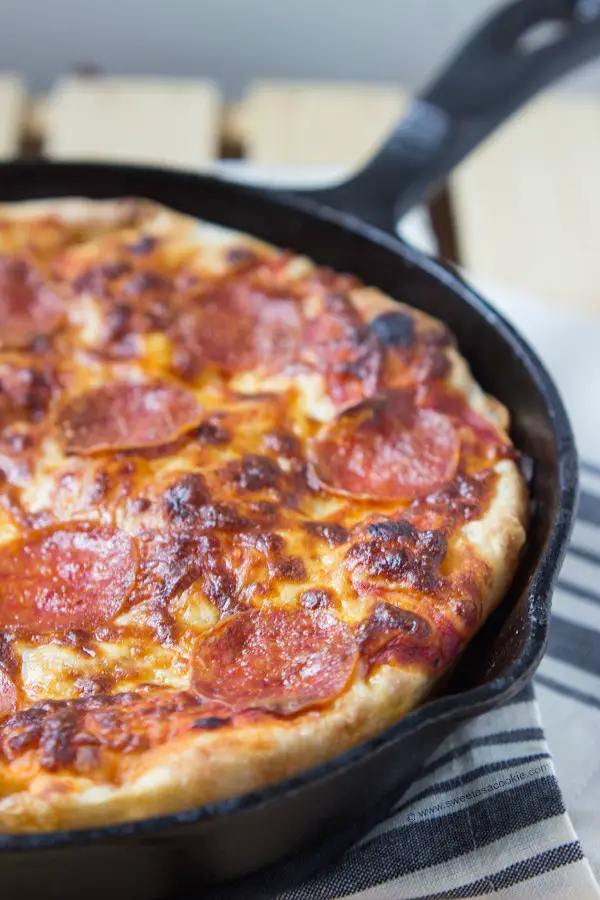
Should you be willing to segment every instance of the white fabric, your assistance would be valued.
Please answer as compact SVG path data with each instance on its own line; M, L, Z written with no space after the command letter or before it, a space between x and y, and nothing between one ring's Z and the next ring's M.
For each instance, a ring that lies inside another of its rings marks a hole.
M561 392L573 425L582 462L581 488L584 493L600 497L600 319L567 312L550 306L537 299L487 285L478 285L504 315L527 337L553 376ZM597 705L583 703L549 689L539 677L536 681L536 692L547 736L555 761L560 784L569 814L599 880L600 872L600 675L546 655L539 673L573 690L578 690L597 700ZM553 614L582 625L600 636L600 528L586 521L577 520L573 535L571 547L597 553L598 562L594 563L569 553L561 574L561 584L591 591L595 598L582 598L559 584L553 603ZM598 473L587 467L586 460L598 466Z

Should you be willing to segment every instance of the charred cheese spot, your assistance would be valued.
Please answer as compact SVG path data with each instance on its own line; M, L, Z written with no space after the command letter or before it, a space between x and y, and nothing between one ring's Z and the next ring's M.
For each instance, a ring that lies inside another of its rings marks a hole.
M342 526L334 522L326 522L305 522L304 527L309 533L327 542L330 547L335 547L348 542L350 536L348 531Z
M152 252L157 247L157 239L155 236L143 234L128 246L128 250L136 256L146 255Z
M482 510L486 509L491 502L498 479L497 473L493 469L486 468L469 476L459 473L451 483L423 498L415 500L410 506L408 517L417 528L435 530L439 529L452 530L459 524L480 518Z
M264 443L266 448L287 459L300 458L302 455L302 443L294 433L282 430L264 434Z
M307 609L326 609L335 605L335 599L332 591L324 588L317 588L304 591L299 595L299 601L301 605Z
M179 525L191 522L201 516L200 510L210 502L210 497L204 477L199 473L190 473L183 476L168 488L164 496L164 506L168 520Z
M299 557L281 557L273 562L270 567L273 575L277 578L283 581L301 582L306 579L306 570L304 560Z
M397 348L398 347L411 347L415 340L415 321L413 317L405 313L397 312L389 312L380 315L370 323L369 328L386 346Z
M215 416L201 423L191 435L202 444L215 445L220 445L227 444L231 437L229 432L225 426L216 415Z
M228 471L229 476L242 491L258 491L268 488L277 487L282 472L276 462L268 457L259 455L246 455L240 462L231 464Z
M221 718L228 721L227 712L217 704L209 704L187 691L160 690L155 684L155 696L149 696L142 692L124 692L116 696L100 695L82 700L75 706L66 701L48 701L36 704L29 709L9 717L4 724L1 746L5 759L11 760L28 750L37 750L39 764L46 770L72 769L77 760L83 771L89 773L90 761L96 770L102 759L100 750L128 754L142 752L194 727L199 720ZM81 748L96 748L97 754L81 754Z
M372 539L354 544L346 553L345 565L355 583L364 578L383 585L400 586L426 594L435 594L440 588L441 576L440 567L447 553L447 541L443 534L433 531L419 531L406 520L389 520L371 525L367 528Z
M236 266L257 262L257 255L252 249L242 246L229 248L226 253L226 260Z

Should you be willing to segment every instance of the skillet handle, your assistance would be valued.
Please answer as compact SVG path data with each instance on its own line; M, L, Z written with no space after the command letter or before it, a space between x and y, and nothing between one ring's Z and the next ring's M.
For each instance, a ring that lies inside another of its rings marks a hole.
M442 72L421 94L375 156L363 170L339 186L295 193L359 217L386 230L392 230L400 217L437 187L460 161L506 119L543 88L600 53L600 0L517 0L487 20L457 53ZM552 24L560 30L551 44L529 49L524 40L527 31L543 24Z

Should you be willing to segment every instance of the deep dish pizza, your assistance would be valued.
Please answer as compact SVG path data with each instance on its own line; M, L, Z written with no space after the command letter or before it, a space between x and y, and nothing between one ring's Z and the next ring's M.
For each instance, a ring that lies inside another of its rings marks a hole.
M445 326L346 275L317 267L308 260L139 200L96 202L76 199L0 206L0 831L50 830L142 818L230 797L284 778L342 752L391 724L424 700L502 597L511 580L525 535L527 499L504 408L479 389Z

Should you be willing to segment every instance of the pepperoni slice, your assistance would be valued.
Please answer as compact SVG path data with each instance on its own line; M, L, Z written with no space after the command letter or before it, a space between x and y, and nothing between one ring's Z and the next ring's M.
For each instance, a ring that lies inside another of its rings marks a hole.
M345 294L333 293L325 298L321 312L307 323L305 328L301 359L308 368L321 372L324 376L328 394L337 409L350 407L361 402L376 393L381 374L383 359L379 340L364 324L358 312Z
M425 408L434 409L453 419L459 427L463 425L469 427L474 433L476 438L488 445L494 446L503 442L499 432L492 422L472 409L463 395L456 391L451 391L445 385L443 390L437 385L429 385L420 395L420 405Z
M36 632L93 628L114 618L122 607L134 585L138 565L136 548L132 538L124 532L108 527L87 527L80 522L33 532L19 540L3 545L0 549L0 627L21 626Z
M191 392L173 385L159 382L142 384L118 382L92 390L73 399L59 414L59 423L67 452L82 454L93 454L108 450L131 449L158 446L172 442L201 422L203 410Z
M413 393L406 391L391 391L369 400L345 412L337 419L323 428L313 443L312 460L316 476L322 485L335 493L382 500L409 499L427 494L450 480L456 471L460 446L458 435L448 418L432 410L416 408Z
M0 717L15 712L17 703L17 696L16 687L7 673L0 666Z
M224 286L198 301L193 310L183 317L180 329L184 339L201 358L230 372L242 371L263 365L271 371L281 369L293 355L301 337L301 321L296 302L290 297L271 296L263 290L239 283Z
M344 690L352 674L359 652L350 627L326 612L295 609L264 608L240 613L229 618L198 643L193 664L193 686L202 695L225 703L236 709L258 708L284 714L293 714L303 709L332 701Z
M0 347L18 348L28 346L37 336L46 335L55 330L62 316L62 305L59 297L43 284L36 272L26 261L0 258L0 321L2 326L0 330Z

